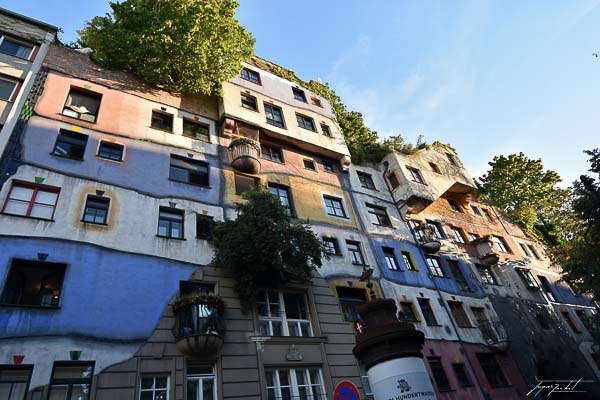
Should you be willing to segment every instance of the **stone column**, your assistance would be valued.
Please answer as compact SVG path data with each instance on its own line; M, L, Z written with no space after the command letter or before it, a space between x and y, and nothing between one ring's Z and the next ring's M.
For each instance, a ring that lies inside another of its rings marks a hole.
M356 308L362 319L353 354L366 368L373 395L375 400L435 400L436 396L422 357L421 351L424 341L424 334L416 329L412 323L399 321L396 316L396 306L394 301L390 299L376 299Z

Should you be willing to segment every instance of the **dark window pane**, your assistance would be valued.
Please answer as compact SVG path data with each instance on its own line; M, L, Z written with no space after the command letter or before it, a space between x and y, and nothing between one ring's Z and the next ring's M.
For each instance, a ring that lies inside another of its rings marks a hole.
M203 186L209 186L209 165L208 163L178 156L171 155L171 161L169 178L173 180Z
M316 170L316 169L314 161L305 159L303 160L304 168L314 171Z
M99 107L101 99L101 95L73 88L70 91L63 109L63 114L72 117L91 122L96 122Z
M184 119L183 122L183 135L191 138L205 141L209 141L209 126L205 124L198 123L190 120Z
M264 105L267 123L283 128L284 126L282 111L279 107L265 103Z
M236 194L240 195L245 192L257 188L259 180L257 178L246 176L236 174L234 177Z
M16 82L7 80L0 78L0 99L3 100L8 101L10 100L15 88L17 84Z
M17 42L10 39L6 37L4 37L0 46L0 52L22 58L29 59L33 49L33 46L22 43Z
M56 155L82 160L83 158L88 138L88 136L65 130L61 130L58 136L53 153Z
M103 198L88 196L84 212L83 221L86 222L101 224L106 224L110 200L107 198Z
M243 107L246 108L256 111L257 111L257 102L256 98L250 95L241 93L241 102Z
M13 259L11 265L3 292L1 302L7 304L27 305L38 306L58 306L61 292L66 265L64 264L40 262L31 260Z
M162 130L172 131L173 121L173 115L160 112L156 111L152 111L151 127Z
M105 141L101 141L98 151L98 157L99 157L116 161L122 161L123 157L124 146L119 144L107 142Z

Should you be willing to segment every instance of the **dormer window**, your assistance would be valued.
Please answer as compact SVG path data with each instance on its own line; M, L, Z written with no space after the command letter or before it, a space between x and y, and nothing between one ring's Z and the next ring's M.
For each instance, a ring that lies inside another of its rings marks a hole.
M256 84L261 85L261 81L259 73L255 71L251 70L247 68L245 68L241 70L240 75L241 78Z

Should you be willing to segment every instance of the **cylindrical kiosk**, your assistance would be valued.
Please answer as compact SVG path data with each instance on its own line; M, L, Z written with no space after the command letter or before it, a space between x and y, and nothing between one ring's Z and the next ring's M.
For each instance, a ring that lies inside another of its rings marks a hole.
M360 329L353 352L356 358L362 362L366 369L374 400L435 400L436 396L422 357L421 351L424 341L424 334L416 329L412 323L399 321L396 316L396 306L394 301L390 299L376 299L356 308L362 319Z

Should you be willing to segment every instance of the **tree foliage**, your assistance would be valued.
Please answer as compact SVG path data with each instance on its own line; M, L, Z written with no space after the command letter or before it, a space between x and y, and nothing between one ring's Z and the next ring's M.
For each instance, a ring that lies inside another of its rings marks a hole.
M101 66L111 69L126 70L152 85L157 85L171 91L207 95L221 93L221 83L240 73L241 62L249 59L253 53L254 38L234 17L238 3L233 0L126 0L121 2L110 2L112 12L103 16L96 16L78 32L80 46L93 48L92 59Z
M489 164L491 168L479 180L478 188L481 196L492 202L496 206L511 220L520 225L529 232L539 237L550 245L557 245L565 240L569 232L571 221L569 207L570 191L556 186L562 180L557 173L551 170L545 170L540 159L535 160L527 157L522 153L516 154L495 156Z
M312 270L322 265L323 245L308 226L297 222L293 222L278 198L266 191L248 191L242 195L248 202L237 205L238 219L216 223L214 230L215 264L231 269L235 279L235 288L240 297L243 310L248 311L256 301L257 291L263 288L277 288L291 281L310 283Z

